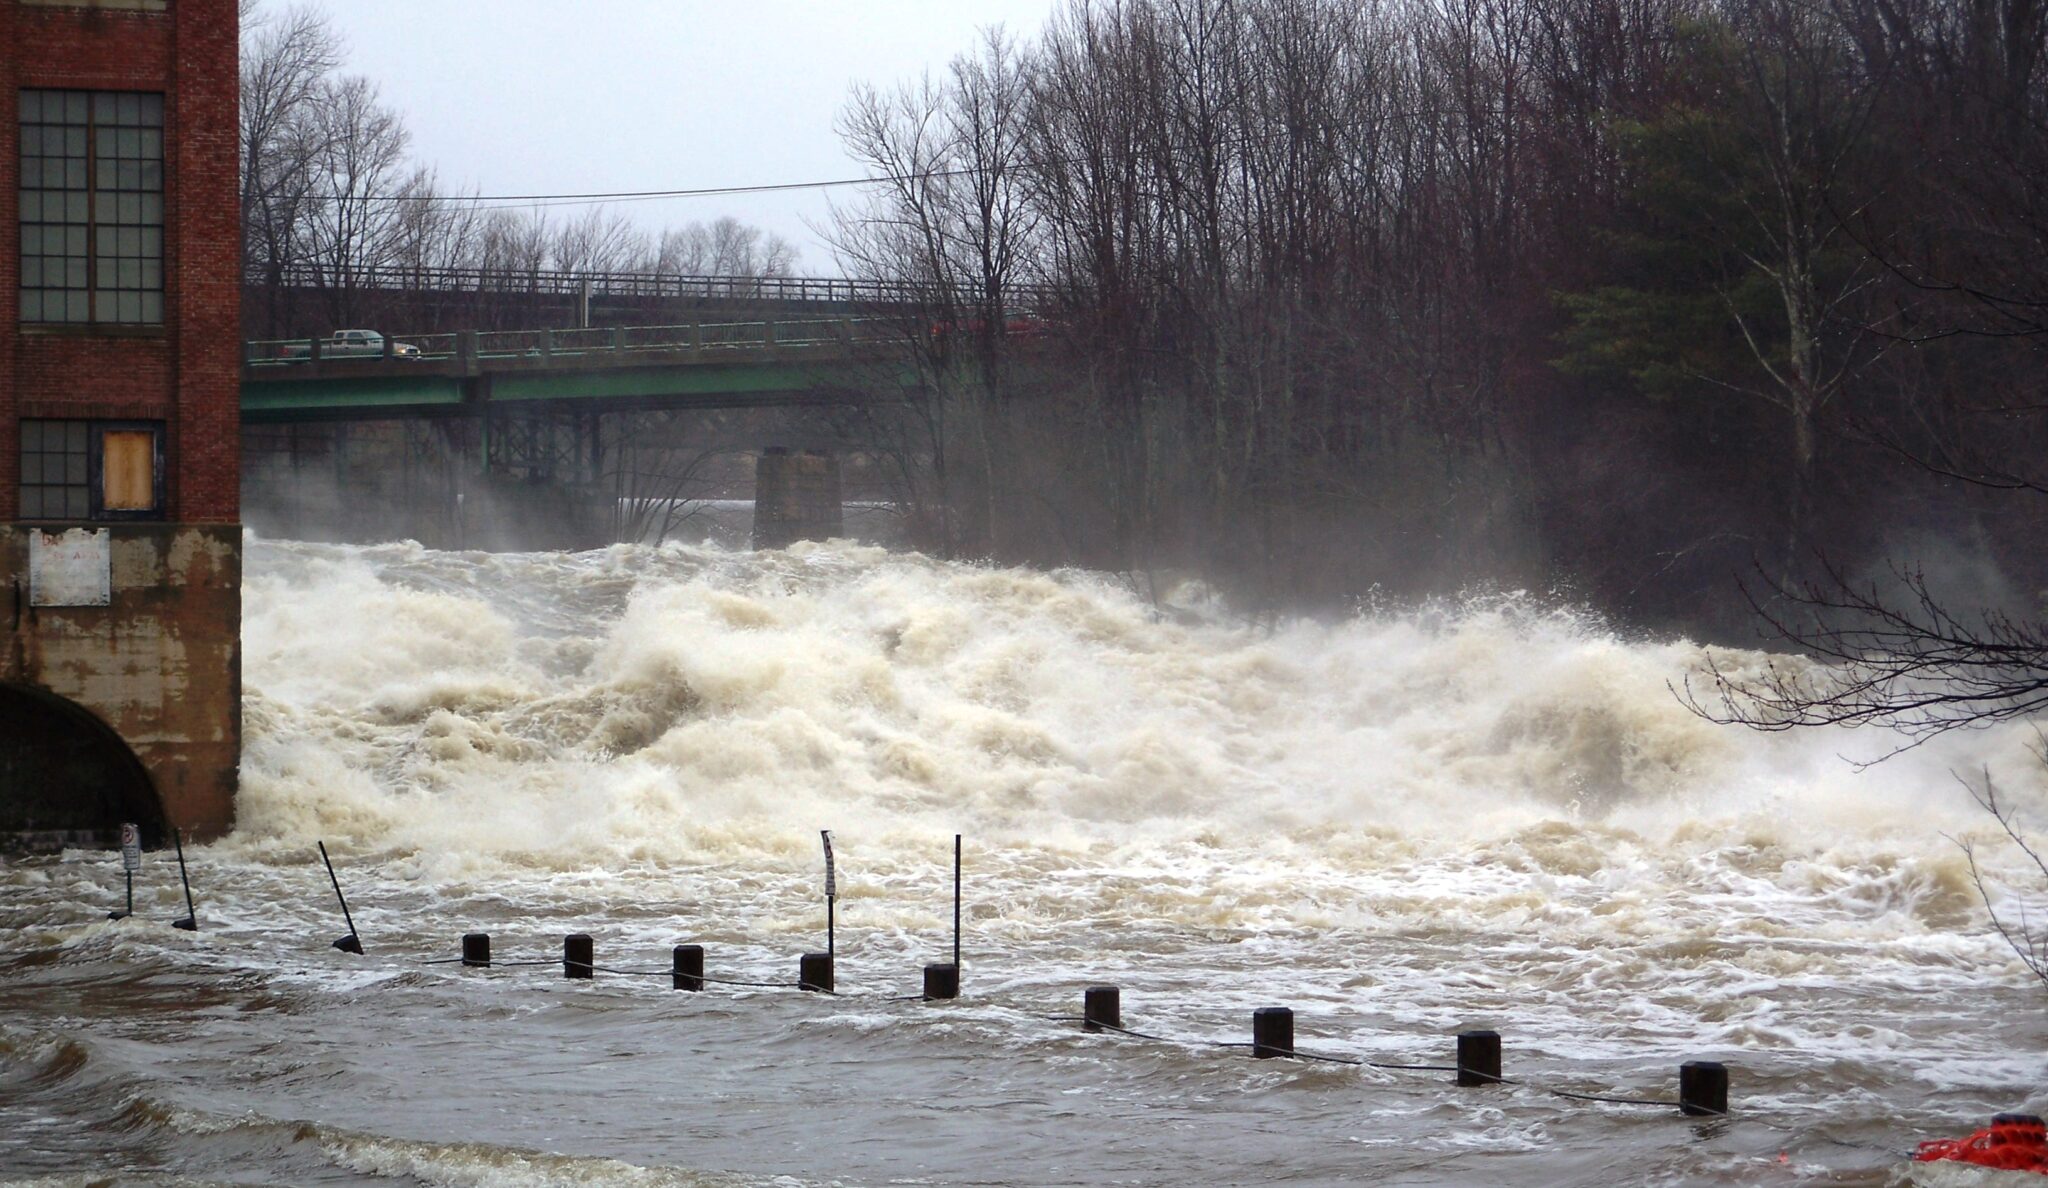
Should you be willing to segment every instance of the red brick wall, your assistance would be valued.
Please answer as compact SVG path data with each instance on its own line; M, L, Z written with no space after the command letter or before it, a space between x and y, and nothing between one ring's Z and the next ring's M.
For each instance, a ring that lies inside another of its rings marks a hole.
M238 32L236 0L175 0L167 13L146 13L22 5L0 0L0 258L0 522L18 514L19 418L68 415L166 420L168 520L231 524L239 519L239 235L237 178ZM33 87L162 91L166 96L165 326L115 337L63 330L23 334L19 325L18 91Z

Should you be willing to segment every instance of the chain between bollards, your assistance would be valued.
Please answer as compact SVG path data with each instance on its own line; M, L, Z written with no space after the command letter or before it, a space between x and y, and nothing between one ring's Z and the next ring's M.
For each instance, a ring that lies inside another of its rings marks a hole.
M1255 1058L1289 1058L1386 1070L1452 1072L1457 1086L1472 1087L1496 1084L1524 1087L1569 1100L1677 1109L1687 1116L1728 1116L1728 1073L1720 1062L1690 1061L1680 1066L1680 1097L1675 1100L1577 1092L1502 1076L1499 1034L1490 1030L1457 1033L1458 1059L1453 1065L1396 1063L1326 1055L1302 1051L1295 1046L1292 1010L1282 1007L1259 1008L1253 1012L1253 1037L1250 1043L1175 1038L1146 1033L1121 1026L1120 991L1114 986L1095 986L1084 991L1084 1012L1081 1018L1084 1031L1108 1031L1127 1036L1194 1047L1249 1047Z
M830 982L819 976L801 976L797 982L778 982L714 977L703 972L704 951L702 945L688 944L673 946L671 969L626 969L595 964L593 939L586 934L575 934L564 937L564 954L561 960L498 961L493 959L490 934L480 932L463 934L461 957L424 960L423 965L456 964L471 968L562 966L565 978L585 980L597 971L624 976L671 976L675 990L701 990L705 983L757 988L810 989L834 994ZM827 973L813 968L812 975ZM812 959L823 955L809 954Z
M1500 1033L1490 1030L1470 1030L1456 1033L1457 1059L1453 1064L1405 1063L1328 1055L1300 1050L1296 1045L1293 1010L1285 1007L1264 1007L1253 1011L1251 1042L1175 1038L1124 1027L1119 987L1099 984L1084 989L1082 1029L1192 1047L1248 1048L1257 1059L1288 1058L1384 1070L1450 1072L1459 1087L1506 1085L1531 1089L1567 1100L1673 1109L1692 1117L1728 1117L1728 1072L1724 1064L1712 1061L1687 1061L1680 1068L1680 1092L1677 1100L1579 1092L1503 1076ZM702 945L674 945L669 969L628 969L595 965L593 939L587 934L570 934L564 938L563 977L588 980L596 971L627 976L668 976L677 990L700 990L707 984L800 990L836 995L832 953L806 953L800 957L798 982L790 983L718 978L703 973ZM466 966L491 967L489 934L464 934L462 957L425 962L434 965L460 960ZM897 996L888 1001L927 1001L945 996L943 979L935 988L933 978L957 977L957 967L938 962L926 967L927 988L925 994ZM503 966L552 965L547 961L498 962Z

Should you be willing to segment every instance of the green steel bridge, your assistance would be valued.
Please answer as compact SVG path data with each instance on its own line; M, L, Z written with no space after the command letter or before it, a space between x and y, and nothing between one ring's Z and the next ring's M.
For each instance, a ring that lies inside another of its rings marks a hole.
M278 425L340 421L470 418L488 425L494 417L660 410L897 403L919 382L903 342L901 319L811 318L652 326L385 336L382 354L336 354L331 343L317 339L254 341L245 344L240 410L245 424Z

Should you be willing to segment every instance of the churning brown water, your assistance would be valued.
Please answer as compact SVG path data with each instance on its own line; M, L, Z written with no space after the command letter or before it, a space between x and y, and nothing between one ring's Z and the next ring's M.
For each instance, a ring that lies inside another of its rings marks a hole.
M2042 1108L2043 998L1989 926L1953 837L1972 840L1997 885L2039 892L1950 772L1985 770L2039 804L2040 771L2022 731L1958 735L1865 771L1847 761L1894 745L1877 734L1756 735L1700 722L1669 691L1702 663L1695 646L1623 641L1594 623L1506 599L1252 633L1187 589L1162 613L1101 575L994 570L835 544L760 555L678 547L514 556L252 542L247 597L244 795L236 834L190 853L201 932L185 934L174 863L147 856L134 919L112 924L120 863L100 852L0 864L0 1175L59 1183L845 1184L1882 1184L1904 1180L1900 1153L1922 1137L1967 1133L2000 1109ZM661 977L446 965L464 931L489 931L499 960L558 960L563 933L593 933L600 966L658 970L675 942L704 943L713 976L791 982L799 952L823 947L819 828L836 832L840 997L733 987L679 994ZM1081 1033L1071 1020L1089 983L1121 985L1126 1026L1174 1039L1244 1042L1255 1006L1292 1005L1303 1050L1398 1063L1446 1063L1457 1029L1496 1027L1520 1086L1457 1090L1444 1074L1250 1058L1244 1050ZM1664 1100L1693 1057L1731 1066L1735 1115L1723 1121L1554 1097L1537 1086ZM949 947L951 837L966 835L965 998L950 1004L898 1000ZM368 953L350 957L314 840L334 852ZM1993 1183L1957 1169L1918 1183Z

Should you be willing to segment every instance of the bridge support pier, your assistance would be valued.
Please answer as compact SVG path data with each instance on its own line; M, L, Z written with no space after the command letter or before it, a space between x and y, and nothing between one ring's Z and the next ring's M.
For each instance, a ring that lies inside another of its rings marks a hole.
M782 548L798 540L822 540L843 535L841 476L837 457L828 452L808 450L796 454L780 446L766 448L756 461L753 544L756 549Z

